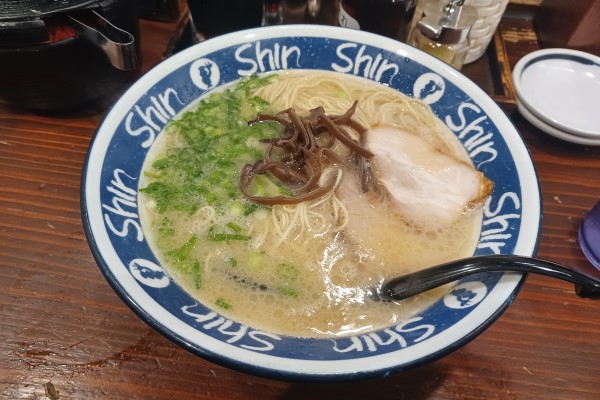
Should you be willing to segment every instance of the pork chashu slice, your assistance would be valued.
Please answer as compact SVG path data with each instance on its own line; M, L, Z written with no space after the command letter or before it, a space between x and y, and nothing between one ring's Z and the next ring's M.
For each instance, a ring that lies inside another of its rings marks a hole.
M442 152L420 136L393 127L379 127L368 131L367 137L367 147L375 156L370 160L377 180L385 189L390 214L398 214L405 222L418 227L428 229L449 224L466 212L482 204L493 190L493 183L468 163ZM364 214L365 200L371 205L378 200L374 193L356 197L356 188L347 187L339 189L338 194L351 214ZM357 184L351 180L347 180L348 186Z

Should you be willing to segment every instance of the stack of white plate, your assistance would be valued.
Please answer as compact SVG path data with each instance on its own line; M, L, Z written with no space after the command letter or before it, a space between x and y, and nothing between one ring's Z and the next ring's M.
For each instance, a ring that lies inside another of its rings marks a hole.
M528 121L541 130L557 138L578 144L592 146L600 146L600 57L579 51L567 49L545 49L530 53L518 61L512 74L517 96L518 110Z

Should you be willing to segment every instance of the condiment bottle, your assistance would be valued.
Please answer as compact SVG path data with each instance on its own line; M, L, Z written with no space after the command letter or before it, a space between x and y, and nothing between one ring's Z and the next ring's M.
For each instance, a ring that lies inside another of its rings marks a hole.
M337 25L337 17L339 13L340 5L340 0L281 0L283 16L282 21L285 24L303 23L329 25Z
M440 4L436 7L424 7L423 16L417 23L409 39L410 44L433 55L457 69L462 69L468 49L468 34L477 17L477 11L473 6L464 6L464 0L449 0Z
M210 38L234 31L256 27L260 26L263 18L263 0L188 0L188 7L194 24L197 31L205 38Z
M396 39L405 42L408 35L408 27L415 11L417 0L340 0L341 6L339 20L339 25L346 27L368 31Z

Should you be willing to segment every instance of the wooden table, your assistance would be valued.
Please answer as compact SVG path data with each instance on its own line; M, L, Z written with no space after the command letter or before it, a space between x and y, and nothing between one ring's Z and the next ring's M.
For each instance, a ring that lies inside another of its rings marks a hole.
M577 298L570 284L531 275L513 304L495 324L469 344L443 359L385 379L343 384L295 384L254 377L210 363L179 348L144 324L112 291L93 260L83 232L79 206L80 176L87 146L106 109L102 107L71 114L45 116L0 104L0 398L7 399L325 399L600 399L600 303ZM561 142L534 128L515 111L510 116L528 144L538 171L543 194L544 226L538 256L584 268L591 268L577 244L577 230L585 214L600 198L600 147L586 147ZM159 61L175 25L144 21L142 46L145 70ZM530 23L505 21L503 27L511 66L524 54L538 47ZM475 79L484 67L474 64L464 71Z

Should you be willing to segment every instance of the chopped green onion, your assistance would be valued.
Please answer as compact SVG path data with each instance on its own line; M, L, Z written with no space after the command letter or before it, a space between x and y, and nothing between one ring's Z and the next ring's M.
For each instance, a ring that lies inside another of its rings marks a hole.
M215 302L216 305L226 310L228 310L232 308L232 305L226 301L222 298L218 298Z
M193 249L198 239L197 235L193 235L184 245L179 248L171 250L167 252L167 256L174 258L176 261L180 262L184 260L188 257L190 253Z
M242 227L232 222L230 222L225 225L233 231L233 232L238 233L242 231Z
M152 163L152 166L153 168L158 170L166 168L168 165L169 167L169 159L165 157L166 158L162 158L158 159Z
M200 263L201 262L195 261L192 267L193 274L194 278L195 287L196 289L200 289L202 285L202 277L201 272L202 274L202 269Z
M259 207L257 204L252 204L246 208L243 214L245 215L243 216L247 216L251 214L256 211Z
M254 90L271 82L272 78L253 76L241 80L236 86L223 92L213 93L201 100L197 108L186 112L179 118L170 122L166 129L166 135L176 135L178 146L170 149L153 161L150 169L143 173L152 181L139 191L155 200L160 213L168 211L180 211L192 214L205 205L214 206L219 213L226 212L232 203L247 204L247 200L242 196L238 188L240 170L244 163L250 163L260 158L263 148L260 143L262 139L277 137L281 128L276 124L256 124L250 127L246 122L256 117L257 113L272 112L267 101L251 94ZM247 142L260 144L258 146L247 146Z
M208 240L220 242L218 241L231 241L236 240L243 241L247 241L251 239L251 236L240 234L235 234L217 233L213 233L208 235Z
M277 291L281 294L287 297L297 298L299 296L299 292L296 290L295 289L283 286L279 286L281 287L277 287Z

